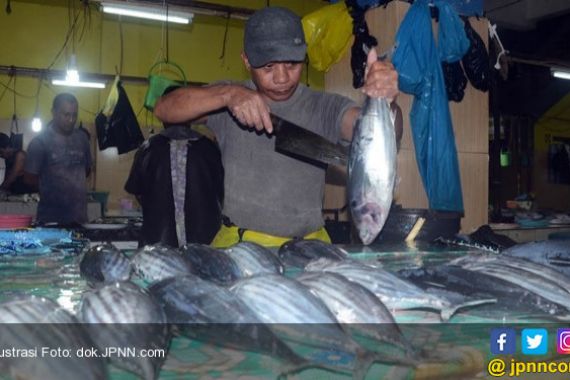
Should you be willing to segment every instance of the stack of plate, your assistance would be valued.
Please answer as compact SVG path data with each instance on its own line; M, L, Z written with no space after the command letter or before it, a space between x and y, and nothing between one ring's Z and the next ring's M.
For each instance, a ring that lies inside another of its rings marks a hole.
M25 228L31 225L32 219L32 215L14 214L2 214L0 217L0 229L10 229Z

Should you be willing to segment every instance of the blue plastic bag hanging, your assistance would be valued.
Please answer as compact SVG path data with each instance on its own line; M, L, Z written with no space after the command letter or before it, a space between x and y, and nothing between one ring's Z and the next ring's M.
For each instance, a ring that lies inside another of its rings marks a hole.
M434 4L439 10L439 25L438 48L434 42L429 5L427 0L416 0L410 8L401 24L396 37L396 51L393 57L393 62L399 74L399 86L401 91L415 95L410 115L411 126L418 167L428 199L430 208L436 210L463 212L464 208L456 147L451 118L440 61L453 62L461 58L469 46L463 27L463 23L447 3L435 0Z

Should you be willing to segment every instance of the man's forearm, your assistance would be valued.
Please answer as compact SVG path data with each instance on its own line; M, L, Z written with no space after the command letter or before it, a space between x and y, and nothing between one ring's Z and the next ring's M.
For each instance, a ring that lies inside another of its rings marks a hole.
M185 87L172 92L159 99L154 109L154 113L157 118L166 123L179 123L191 121L201 121L205 119L209 113L220 109L226 106L228 98L232 85L211 85L213 86L193 87Z

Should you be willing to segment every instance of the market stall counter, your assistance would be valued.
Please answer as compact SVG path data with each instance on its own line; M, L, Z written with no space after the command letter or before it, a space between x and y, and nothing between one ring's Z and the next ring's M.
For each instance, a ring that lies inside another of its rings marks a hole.
M128 358L130 340L120 333L130 325L115 325L115 336L122 338L123 357L105 358L104 367L111 379L133 379L144 374L139 368L155 371L159 379L257 379L276 378L281 374L289 374L299 379L347 379L358 373L367 379L410 379L479 378L487 375L487 363L492 359L523 361L519 347L511 356L494 356L489 345L492 329L510 326L518 335L521 328L540 327L556 334L559 318L569 313L568 288L550 289L545 276L554 276L546 266L544 273L536 272L537 266L511 267L498 255L469 248L423 243L413 244L397 243L366 247L353 245L327 247L326 258L305 263L291 259L283 249L271 249L272 258L261 266L274 268L275 273L241 278L249 261L238 259L243 251L259 249L252 245L235 246L225 251L216 251L206 246L190 245L178 250L155 245L136 250L119 250L110 245L89 248L89 241L61 231L59 236L52 232L42 238L50 250L30 246L19 253L5 254L0 257L0 310L17 296L32 295L54 301L60 311L82 321L89 319L89 307L99 316L144 315L147 309L139 302L136 311L124 309L131 296L152 298L163 307L173 335L161 361ZM134 285L105 285L105 278L83 272L79 264L88 257L102 258L104 253L106 260L91 262L106 276L111 274L108 264L112 262L114 276L121 262ZM256 316L233 324L231 318L222 323L206 323L209 319L188 323L177 323L199 315L211 319L216 307L231 305L226 314L246 316L252 309ZM318 292L319 273L333 282L322 290L332 290L335 297L356 306L338 310L333 303L314 301L315 297L325 300L327 295ZM192 262L188 267L195 275L185 275L181 272L160 282L153 281L165 276L162 263L182 259ZM367 311L362 315L384 315L384 323L363 324L336 323L349 320L359 313L359 304ZM259 310L265 307L271 313L283 310L283 323L268 323ZM305 337L293 344L282 335L284 331L306 331ZM300 303L309 285L315 286L307 297L316 303L306 303L302 313L291 309ZM88 296L101 296L101 309L81 302ZM267 338L274 335L279 338L271 343L272 350L265 350L260 336ZM540 360L555 360L557 356L552 344ZM237 331L246 334L238 346L229 344ZM340 339L343 343L328 349L322 345L323 339L333 341ZM346 290L336 293L335 281L349 281ZM365 305L367 298L375 305L381 300L382 312ZM105 298L105 291L122 293L120 298ZM348 296L348 288L359 287L359 296ZM96 328L100 339L108 326L101 325ZM386 337L392 333L400 342L394 345ZM524 271L525 283L515 284L520 275ZM272 295L259 302L264 289ZM285 261L283 274L278 273L283 267L274 263ZM288 342L281 352L278 348L283 341ZM207 340L197 331L209 333ZM158 333L153 333L151 338L154 343ZM198 295L197 289L209 289ZM260 251L247 257L257 257ZM510 270L500 270L503 264ZM311 320L318 312L321 317Z

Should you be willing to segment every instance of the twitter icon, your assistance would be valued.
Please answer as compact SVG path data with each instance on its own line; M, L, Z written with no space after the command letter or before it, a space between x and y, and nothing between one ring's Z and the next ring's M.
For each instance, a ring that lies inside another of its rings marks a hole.
M521 342L523 354L530 355L543 355L547 353L548 349L548 333L546 329L523 329L522 332Z

